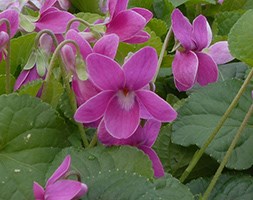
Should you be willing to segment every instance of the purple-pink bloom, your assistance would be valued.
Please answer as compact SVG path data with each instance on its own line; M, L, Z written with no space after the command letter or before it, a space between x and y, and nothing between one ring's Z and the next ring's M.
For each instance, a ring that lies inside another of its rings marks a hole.
M144 127L138 126L137 130L135 131L133 135L126 139L119 139L115 138L108 133L103 122L100 125L98 134L98 138L100 142L107 146L116 145L114 146L127 145L134 146L138 148L144 152L149 158L152 162L152 164L154 171L154 176L158 178L164 176L164 170L161 162L155 151L152 148L153 144L154 144L159 133L160 127L161 127L161 123L155 120L151 119L145 123Z
M19 25L19 15L17 11L12 9L9 9L5 11L0 13L0 20L1 20L5 19L9 21L10 25L10 37L7 32L7 28L5 23L1 23L0 26L0 63L4 56L5 58L5 53L4 51L6 43L15 35L18 29Z
M152 80L156 71L158 58L155 49L148 47L144 47L133 55L124 63L122 67L112 59L103 55L96 53L90 54L87 58L87 70L89 77L93 84L101 90L98 94L92 97L78 108L74 116L75 120L82 123L89 123L101 119L110 135L119 139L124 139L130 137L137 129L141 118L152 118L162 122L171 122L176 118L177 114L175 110L165 101L153 92L145 88Z
M106 28L106 34L109 34L114 33L118 35L121 41L128 43L142 43L147 41L150 37L150 35L146 32L142 30L151 19L153 15L149 10L142 8L135 8L127 9L128 1L129 0L108 0L106 6L107 7L103 9L105 10L106 8L109 12L110 18L105 20Z
M219 5L220 4L223 4L224 0L218 0Z
M68 173L70 169L71 159L71 158L68 154L62 163L48 180L46 184L45 189L40 185L36 182L34 182L33 187L34 194L35 198L35 200L76 200L83 196L83 195L87 193L88 189L87 185L78 181L72 180L67 180Z
M216 43L210 47L209 46L212 40L212 34L211 29L206 19L203 15L200 15L194 20L192 26L188 19L183 15L179 9L175 9L172 14L172 28L176 39L180 41L181 47L176 52L175 57L172 64L172 70L176 87L181 91L185 91L193 87L196 82L203 86L217 81L218 77L218 69L217 64L223 64L234 59L229 52L228 43L224 41Z

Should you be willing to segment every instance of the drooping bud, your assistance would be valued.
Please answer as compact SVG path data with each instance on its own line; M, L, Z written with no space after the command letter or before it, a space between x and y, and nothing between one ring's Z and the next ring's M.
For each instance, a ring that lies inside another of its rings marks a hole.
M63 61L66 67L67 71L71 71L73 73L75 72L75 68L76 62L75 54L71 46L69 45L64 45L61 50L61 53Z
M4 45L5 47L5 45L8 41L10 39L8 34L6 32L2 31L0 33L0 50Z
M51 54L51 52L53 44L53 40L51 36L45 33L45 34L42 35L39 40L39 44L42 49L49 55Z

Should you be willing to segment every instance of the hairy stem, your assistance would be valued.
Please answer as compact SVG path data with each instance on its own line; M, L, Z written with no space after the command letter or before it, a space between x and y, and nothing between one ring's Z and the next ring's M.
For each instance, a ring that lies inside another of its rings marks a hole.
M204 144L201 148L201 149L196 152L193 157L189 165L184 172L180 178L180 182L184 182L188 176L194 168L202 156L209 145L213 140L223 125L230 114L237 104L240 98L246 89L247 85L249 84L251 79L253 76L253 67L251 70L237 94L230 105L227 109L226 111L211 134Z
M75 18L71 19L68 23L66 28L66 32L70 29L71 25L75 22L79 22L87 27L92 27L93 25L82 19L78 18Z
M42 35L44 34L48 34L53 39L53 43L55 47L55 49L58 45L58 41L54 33L50 30L45 29L45 30L40 31L36 36L35 41L35 47L36 49L39 45L39 41Z
M247 123L251 116L253 112L253 104L252 104L244 119L235 136L232 142L221 163L214 176L209 185L202 198L202 200L207 200L216 183L222 172L229 159L230 155L231 157L232 152L234 149L242 134L245 127L246 127Z
M172 34L172 27L170 27L169 31L168 31L162 47L159 57L158 62L158 64L155 75L153 79L153 82L155 82L159 72L159 70L161 66L165 52L167 48L170 38Z

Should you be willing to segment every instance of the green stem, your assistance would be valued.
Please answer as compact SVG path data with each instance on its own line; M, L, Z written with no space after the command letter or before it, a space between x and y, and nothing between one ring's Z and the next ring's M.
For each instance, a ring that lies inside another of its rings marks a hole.
M66 34L68 31L69 30L70 30L71 25L75 22L79 22L84 25L88 27L92 27L93 25L82 19L78 18L74 18L68 22L66 29Z
M214 176L209 185L202 198L202 200L207 200L216 183L222 172L230 157L236 145L239 140L241 135L242 135L243 131L247 124L247 123L251 116L253 112L253 104L252 104L244 119L235 136L232 142L221 163Z
M45 97L48 92L49 82L52 75L53 69L55 65L61 49L64 45L69 44L73 44L75 47L77 51L77 54L80 54L80 49L76 42L72 40L66 40L64 41L58 45L50 61L47 74L45 79L45 83L43 89L42 95L42 99ZM68 95L73 111L75 112L77 107L74 95L70 87L68 78L67 77L65 69L62 63L61 62L61 72L62 70L64 84L66 88L66 91ZM82 124L77 122L76 123L76 124L78 127L83 143L83 144L86 148L89 145L88 140L86 136L86 134ZM61 61L62 62L62 58Z
M89 145L89 148L94 147L97 143L98 139L97 134L97 132L96 132L91 141Z
M207 140L201 148L201 149L196 152L193 157L189 165L184 172L180 178L180 182L184 182L202 156L209 145L213 140L223 125L230 114L237 104L240 98L246 89L247 85L249 84L251 79L253 76L253 67L250 72L244 82L237 94L228 108L222 117L213 131Z
M172 27L170 27L169 31L168 31L162 47L159 57L158 62L158 64L155 75L153 79L153 82L155 82L159 72L159 70L161 66L165 52L167 48L170 38L172 34Z
M39 41L42 35L44 34L48 34L53 40L53 41L55 48L58 46L58 41L54 33L50 30L44 29L46 30L43 30L37 33L39 34L36 35L35 42L35 47L36 49L39 45Z
M9 37L9 39L6 45L7 55L6 60L5 58L6 63L5 68L6 77L5 82L5 89L7 94L11 93L10 92L10 84L11 86L10 80L11 82L10 78L11 74L10 69L11 68L10 65L10 53L11 55L10 47L11 31L11 27L10 22L6 19L1 19L0 21L0 25L4 23L6 24L7 33Z

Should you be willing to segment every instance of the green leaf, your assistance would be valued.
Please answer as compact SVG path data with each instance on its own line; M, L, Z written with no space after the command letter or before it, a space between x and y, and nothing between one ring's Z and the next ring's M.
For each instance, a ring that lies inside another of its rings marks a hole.
M185 146L196 145L201 148L216 126L218 122L223 115L237 93L242 84L242 82L238 80L229 80L222 82L216 83L200 89L195 92L189 97L187 102L178 110L178 117L173 125L172 142L178 144ZM208 154L219 162L222 160L231 142L243 120L252 102L251 92L252 88L249 87L241 98L237 106L230 115L216 137L214 139L205 152ZM251 167L253 163L253 158L251 154L253 150L253 139L252 130L253 132L252 120L250 120L232 154L226 167L234 169L246 169Z
M208 199L211 200L238 200L252 200L253 192L253 177L245 175L242 175L225 174L221 175ZM196 196L199 196L199 194L203 194L208 186L209 183L211 179L210 178L206 179L200 178L199 179L192 181L189 183L187 185Z
M175 7L177 7L183 4L188 1L190 0L167 0L171 3L173 3L171 4Z
M91 24L92 24L99 19L103 19L104 17L98 14L94 13L90 13L86 12L87 13L81 12L74 15L78 18L80 18L90 23ZM83 30L88 27L84 26L86 25L80 24L79 29L81 30Z
M101 12L99 6L99 0L71 0L71 2L72 6L73 6L79 10L79 11L84 12L96 13L101 14Z
M166 34L168 30L167 24L162 20L161 19L153 18L147 25L151 30L155 32L157 36L161 37L165 35L166 35Z
M164 20L167 24L169 27L171 23L171 14L174 8L174 6L167 0L154 0L153 4L154 12L157 18Z
M51 79L47 84L47 91L46 93L42 93L42 99L43 101L48 103L54 107L55 109L58 104L60 98L64 91L62 84L55 79Z
M232 63L221 65L219 67L219 80L222 81L232 79L234 78L244 80L246 73L249 68L247 65L241 62L234 62L236 63Z
M223 4L221 6L221 11L229 11L242 9L246 10L249 9L253 9L253 1L251 0L224 0Z
M42 86L43 82L43 80L39 79L28 83L27 84L22 86L19 90L20 91L18 91L20 95L23 94L27 94L31 96L34 96L34 98L37 94L39 90Z
M0 74L0 94L5 94L6 92L5 88L6 84L6 75L4 74ZM15 83L15 79L12 75L10 76L11 82L10 88L13 89Z
M230 31L233 26L242 15L243 15L244 11L242 10L238 10L234 11L229 11L219 12L215 17L215 19L213 23L217 26L218 31L217 34L222 36L226 36L228 35Z
M49 178L51 175L67 154L71 154L72 162L71 166L74 170L80 172L83 182L87 184L89 188L88 194L81 199L89 199L94 200L98 199L103 200L111 200L115 199L119 200L128 199L136 200L143 199L162 199L185 200L192 200L193 197L188 188L180 183L180 182L168 174L163 178L154 181L154 183L151 181L153 176L151 163L147 156L136 148L125 146L120 147L113 147L109 148L101 147L97 147L92 149L80 150L79 151L73 148L68 148L59 153L54 162L47 175Z
M253 49L251 44L253 43L253 33L252 35L253 29L253 22L252 24L253 18L253 10L249 10L237 21L231 30L228 37L229 48L232 55L238 59L252 66L253 66Z
M26 34L28 35L18 37L11 40L11 50L10 59L11 69L11 73L14 74L17 69L17 67L20 65L22 69L26 64L32 50L34 42L34 39L36 35L36 33L31 33L33 34ZM0 64L0 74L4 74L5 73L4 68L5 70L5 61L2 61Z
M154 0L129 0L128 7L132 8L133 7L139 7L149 9L151 9L153 1Z
M0 199L16 200L17 199L21 200L32 199L33 195L32 187L33 181L36 181L43 185L45 184L45 175L49 165L59 151L63 148L69 145L67 138L69 133L66 131L66 127L62 119L58 117L58 115L49 105L42 103L39 99L25 95L19 96L15 93L10 95L4 95L0 96L0 177Z

